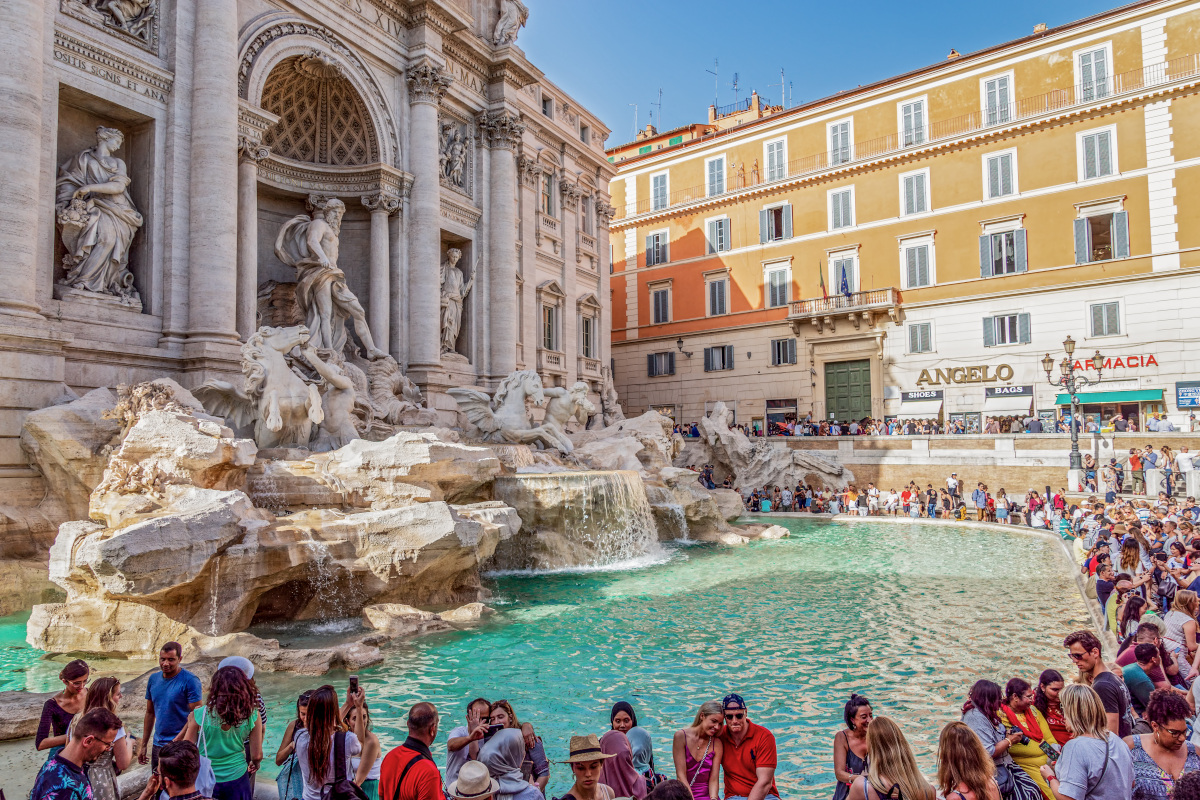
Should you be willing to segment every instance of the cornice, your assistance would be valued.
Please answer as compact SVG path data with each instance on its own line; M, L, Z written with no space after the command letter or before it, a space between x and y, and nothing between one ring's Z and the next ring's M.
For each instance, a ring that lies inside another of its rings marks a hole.
M96 67L121 78L128 78L145 86L147 90L139 93L161 102L172 92L174 78L173 74L145 63L117 55L96 41L55 27L54 33L55 60L75 66L90 74L96 74L91 70L86 69L82 62L89 62ZM119 84L125 84L125 80L119 80Z
M417 2L409 2L407 27L413 28L424 26L430 27L444 37L448 37L457 32L468 28L471 22L471 18L454 9L444 6L433 0L417 0Z

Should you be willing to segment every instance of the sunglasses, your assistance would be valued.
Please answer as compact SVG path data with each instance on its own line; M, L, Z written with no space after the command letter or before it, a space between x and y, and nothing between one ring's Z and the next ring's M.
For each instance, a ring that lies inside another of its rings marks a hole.
M742 720L745 716L745 712L731 713L726 712L724 716L726 720Z
M1076 662L1081 661L1087 654L1067 653L1070 659Z

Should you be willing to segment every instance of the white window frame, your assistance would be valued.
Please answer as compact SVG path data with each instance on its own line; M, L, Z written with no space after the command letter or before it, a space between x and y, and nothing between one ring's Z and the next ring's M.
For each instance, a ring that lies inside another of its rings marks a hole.
M988 126L987 82L1004 78L1008 78L1009 96L1009 118L993 124L1008 124L1014 121L1015 115L1016 94L1015 71L1010 69L1009 71L990 74L981 77L979 83L981 118L981 122L984 127Z
M898 140L898 144L901 148L918 147L928 143L930 138L929 108L927 94L898 101L896 105ZM914 144L905 144L904 107L916 103L920 103L922 107L923 124L922 129L922 141Z
M900 217L917 217L932 213L932 195L930 175L930 168L926 167L900 174L898 178L899 205ZM905 182L907 178L923 173L925 179L924 184L925 194L924 198L925 210L916 212L908 213L905 206Z
M936 266L936 249L934 232L928 231L901 237L897 237L899 242L899 259L901 288L905 290L923 288L929 288L937 285ZM907 282L907 250L924 245L929 246L929 275L930 281L927 285L917 287L909 286Z
M840 294L840 273L834 268L837 262L848 260L854 261L854 278L850 287L852 292L861 291L861 278L859 254L859 245L848 248L839 248L826 251L827 261L826 289L831 296Z
M670 263L669 255L669 245L670 241L669 234L669 228L662 229L647 231L645 235L647 238L653 236L661 235L665 237L668 245L668 258L662 261L657 261L653 264L649 264L649 251L646 252L645 260L647 267L658 266L665 264Z
M1020 315L1027 312L1015 311L1003 311L996 313L990 314L986 317L994 324L996 319L1002 317L1015 319L1017 330L1016 336L1017 340L1012 342L1000 342L998 334L999 330L994 328L995 343L991 346L996 348L1005 347L1018 346L1022 344L1020 341Z
M1118 150L1117 125L1113 124L1076 132L1077 169L1078 183L1090 183L1115 179L1121 176L1119 163ZM1111 174L1090 178L1086 177L1084 137L1100 134L1108 131L1111 145L1110 159L1112 168Z
M925 355L936 353L935 324L933 319L920 321L910 322L906 322L904 334L905 336L905 355ZM927 325L929 328L929 335L930 349L926 351L915 351L911 350L911 336L909 331L909 327L915 325Z
M776 308L786 308L792 300L792 285L791 258L763 262L764 309ZM770 286L769 275L775 272L785 272L785 302L780 305L770 305Z
M830 155L827 166L831 167L853 162L855 158L854 147L855 138L854 125L854 119L853 116L831 121L826 124L826 140L827 151ZM834 163L832 156L833 151L832 140L832 128L847 123L848 123L848 132L849 154L847 160Z
M784 229L777 231L778 237L769 239L763 244L775 244L781 242L788 241L795 238L795 231L794 210L792 223L793 228L791 237L784 236ZM770 212L776 209L794 207L788 199L763 206L761 210ZM781 228L786 228L786 223L781 223Z
M590 146L591 130L589 126L581 122L580 127L579 134L581 142Z
M724 249L717 249L713 246L716 244L709 239L710 223L720 220L729 220L728 214L722 214L716 216L705 218L703 225L703 231L706 243L706 247L705 254L709 256L732 250L732 246L731 241L726 241ZM728 225L729 239L732 239L732 226Z
M1020 194L1018 160L1017 147L984 153L982 157L983 200L985 204L1012 200ZM1012 161L1012 193L1005 195L999 195L991 198L988 193L989 185L989 159L997 158L1010 154Z
M706 197L717 197L727 193L728 189L727 161L725 152L720 154L706 158L704 162L704 174ZM722 190L716 193L712 192L709 183L709 167L710 163L718 160L722 161L721 175L722 181Z
M1125 305L1119 297L1108 300L1103 300L1096 302L1090 302L1086 305L1085 328L1089 333L1084 339L1092 339L1127 338L1126 332ZM1108 305L1116 304L1118 308L1118 320L1119 332L1097 335L1092 332L1092 307L1098 305Z
M1081 94L1074 99L1078 102L1091 102L1112 96L1114 92L1113 80L1115 75L1113 60L1112 40L1096 43L1077 49L1072 54L1074 85L1077 89L1081 89L1083 83L1080 56L1099 50L1105 51L1106 75L1106 93L1102 96L1097 96L1088 101L1084 101Z
M560 348L562 335L561 330L561 308L555 304L542 301L541 305L540 332L539 343L543 349L552 352L561 352ZM551 311L551 347L547 347L546 336L546 311Z
M787 137L783 136L763 141L763 179L766 181L780 180L786 178L788 173L788 146ZM783 175L771 178L770 169L769 150L770 146L777 144L782 144L782 169Z
M650 312L650 324L655 325L668 324L673 321L673 281L669 279L668 280L651 282L647 284L649 308ZM655 307L654 294L659 291L667 291L667 319L663 322L656 322L654 316Z
M730 275L725 271L710 275L706 275L704 280L705 314L706 317L715 317L728 316L730 313ZM710 284L717 282L725 282L724 297L724 304L725 308L723 313L712 313L710 289Z
M832 189L827 191L827 230L831 232L849 230L857 227L857 218L855 186L853 184ZM848 192L850 193L850 206L851 224L834 228L833 202L833 195Z
M659 211L668 209L670 206L670 169L649 174L649 188L651 203L651 211ZM665 203L662 207L655 206L655 198L654 183L655 179L661 177L665 179Z

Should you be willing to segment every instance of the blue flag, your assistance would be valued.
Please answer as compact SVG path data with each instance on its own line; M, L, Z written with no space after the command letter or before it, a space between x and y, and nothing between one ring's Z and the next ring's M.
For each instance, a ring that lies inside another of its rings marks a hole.
M847 270L845 263L843 262L841 271L840 292L848 298L852 296L849 284Z

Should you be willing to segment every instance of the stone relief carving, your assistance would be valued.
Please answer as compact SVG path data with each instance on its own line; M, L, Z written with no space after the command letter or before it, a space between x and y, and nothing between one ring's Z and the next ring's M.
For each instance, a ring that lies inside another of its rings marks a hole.
M462 387L449 388L448 392L458 404L460 411L479 431L480 438L487 442L518 444L532 444L547 449L561 449L561 443L552 433L539 426L535 427L529 417L526 405L528 401L539 407L546 404L546 394L538 374L530 369L512 373L502 381L493 397L474 388Z
M578 205L579 200L583 193L579 184L564 179L559 181L560 192L562 199L562 207L569 210L575 209Z
M159 4L157 0L62 0L61 7L64 13L89 22L94 25L119 32L126 35L148 49L156 49Z
M97 144L69 159L60 168L57 181L56 214L62 242L66 250L63 261L67 273L61 284L70 288L114 296L140 311L141 301L128 266L129 251L135 234L143 224L143 218L134 205L128 189L130 183L125 162L113 154L122 146L123 135L119 130L101 126L96 132Z
M469 161L473 146L473 139L469 129L455 121L443 121L440 128L439 140L439 152L440 180L442 184L470 194L469 183L470 172Z
M477 117L477 121L487 141L489 147L495 149L507 149L515 152L526 127L520 123L521 116L502 110L483 113Z
M598 201L595 206L598 221L603 228L609 228L611 221L616 215L616 208L607 202L602 201Z
M350 320L370 359L385 357L385 353L376 347L367 323L364 309L347 285L344 273L337 266L340 227L345 205L341 200L310 196L310 203L315 207L311 215L298 215L282 225L275 244L275 255L285 264L296 269L298 277L295 297L317 348L342 351L347 341L346 321Z
M471 290L478 270L477 265L472 271L470 279L464 282L463 274L458 265L462 255L460 249L450 247L441 266L441 351L443 355L457 354L456 346L458 337L461 330L462 312L465 299Z
M493 34L493 43L499 48L516 42L520 28L526 24L528 17L528 8L519 0L500 0L499 7L499 16Z
M440 66L427 62L408 68L406 78L409 87L411 103L420 103L439 104L454 79Z

